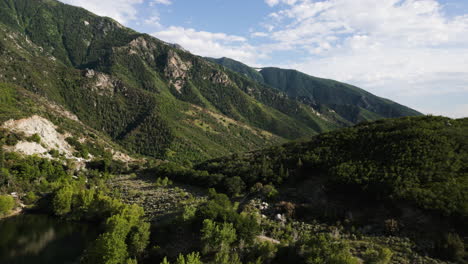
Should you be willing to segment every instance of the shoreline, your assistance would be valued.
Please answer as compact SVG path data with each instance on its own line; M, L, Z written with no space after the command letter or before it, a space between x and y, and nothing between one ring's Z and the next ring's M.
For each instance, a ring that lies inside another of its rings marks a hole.
M0 215L0 220L6 219L12 217L22 214L24 211L24 207L21 207L21 206L17 208L8 214L1 216Z

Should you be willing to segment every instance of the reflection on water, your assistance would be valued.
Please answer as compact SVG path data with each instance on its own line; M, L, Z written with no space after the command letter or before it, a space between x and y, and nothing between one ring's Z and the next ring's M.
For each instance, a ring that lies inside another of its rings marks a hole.
M20 215L0 221L0 263L5 264L50 264L57 263L70 264L79 263L79 258L83 251L91 242L95 240L98 234L98 230L92 225L80 223L74 223L62 221L58 219L43 215Z

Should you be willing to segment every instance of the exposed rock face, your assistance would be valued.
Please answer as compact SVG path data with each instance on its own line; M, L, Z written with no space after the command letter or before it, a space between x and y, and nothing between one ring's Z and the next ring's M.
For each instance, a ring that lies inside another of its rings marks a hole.
M155 42L145 38L144 36L141 36L131 41L128 45L123 47L117 48L116 49L121 52L125 52L129 55L137 55L142 58L144 58L146 62L150 65L151 65L155 62L156 58L155 58L157 51L157 45L154 43Z
M144 57L147 62L154 62L155 58L154 51L156 49L156 45L150 41L148 41L142 36L139 37L131 41L126 47L128 50L128 54L131 55L136 54L140 56Z
M127 163L128 163L139 161L135 159L126 154L119 151L116 151L112 149L108 149L106 150L110 150L113 156L113 159L116 160L121 161Z
M7 150L27 155L32 155L49 156L48 154L48 150L41 145L35 142L19 141L15 146L11 147L7 147Z
M41 144L29 142L20 142L15 146L13 147L13 151L17 151L28 155L35 154L42 154L49 150L55 149L68 157L72 157L73 149L65 140L66 136L57 132L54 124L48 120L39 116L35 115L33 117L17 120L10 120L4 123L1 127L14 132L23 133L27 136L31 136L35 134L39 135L41 139Z
M166 77L170 80L170 84L174 85L177 91L180 93L187 80L189 76L188 72L193 66L191 62L187 62L183 61L177 53L172 50L168 51L167 65L164 72Z
M54 103L49 103L48 105L51 109L52 110L57 113L57 114L72 120L81 123L79 119L76 115L71 112L66 110L64 107Z
M95 81L93 83L89 85L89 89L96 92L100 95L112 95L119 90L124 89L120 80L117 80L106 74L99 72L97 72L91 69L90 71L89 69L84 72L85 77L90 78L88 79L92 79Z
M144 49L148 49L148 44L144 37L138 37L130 42L129 46L135 48Z
M110 77L110 76L100 73L98 75L97 73L95 87L98 89L96 90L101 90L106 91L113 92L115 87Z
M224 86L227 86L231 84L231 81L227 75L227 74L224 73L219 71L215 71L217 72L212 73L209 79L213 84L220 84Z

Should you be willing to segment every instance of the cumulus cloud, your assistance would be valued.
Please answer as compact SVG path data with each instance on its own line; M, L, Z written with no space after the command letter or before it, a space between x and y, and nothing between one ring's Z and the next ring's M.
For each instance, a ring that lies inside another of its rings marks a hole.
M166 5L170 5L172 4L171 0L154 0L149 4L152 6L158 4Z
M280 1L278 0L265 0L265 3L272 7L273 6L277 5Z
M264 32L252 32L251 35L253 37L267 37L270 35Z
M144 20L144 23L148 25L153 26L157 28L162 27L162 25L160 23L160 18L158 14L151 16Z
M151 34L154 36L165 41L172 43L176 43L195 54L203 56L220 57L228 57L246 62L247 63L255 63L255 59L259 56L256 52L254 47L248 44L246 38L240 36L230 35L223 33L215 33L203 31L198 31L194 29L173 26L164 30Z
M143 3L145 0L102 0L98 1L82 0L61 0L62 2L73 5L82 7L88 10L101 16L107 16L112 18L123 24L125 24L132 20L136 19L138 14L137 5Z
M300 51L307 55L299 61L284 62L284 66L298 69L316 76L331 78L359 85L380 95L389 97L402 96L421 96L437 94L444 95L462 92L468 98L467 84L468 78L468 15L452 17L447 16L444 12L444 6L435 0L326 0L322 1L302 0L295 1L279 0L266 2L271 6L281 6L269 15L268 25L276 30L267 33L271 42L263 46L264 50L271 53L287 50Z
M265 0L265 3L271 7L275 6L281 3L282 3L290 5L292 5L299 1L297 0Z

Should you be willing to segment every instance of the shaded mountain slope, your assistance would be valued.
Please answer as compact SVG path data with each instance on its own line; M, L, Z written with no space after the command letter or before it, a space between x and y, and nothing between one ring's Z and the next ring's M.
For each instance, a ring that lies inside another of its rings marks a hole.
M421 115L419 112L386 99L378 97L357 87L347 84L331 80L313 77L295 70L288 70L277 68L264 68L258 71L240 62L226 58L219 59L210 59L210 60L239 73L257 82L266 84L283 92L289 96L309 105L321 113L336 113L343 119L336 119L337 122L351 123L355 124L364 121L370 121L385 118L390 118L406 116L416 116Z

